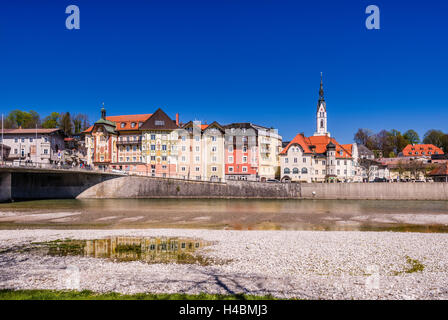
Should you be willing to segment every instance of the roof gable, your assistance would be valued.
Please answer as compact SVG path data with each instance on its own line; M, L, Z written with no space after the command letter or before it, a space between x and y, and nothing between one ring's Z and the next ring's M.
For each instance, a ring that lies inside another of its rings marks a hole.
M155 113L144 122L140 129L143 130L174 130L180 128L176 124L163 110L159 108Z

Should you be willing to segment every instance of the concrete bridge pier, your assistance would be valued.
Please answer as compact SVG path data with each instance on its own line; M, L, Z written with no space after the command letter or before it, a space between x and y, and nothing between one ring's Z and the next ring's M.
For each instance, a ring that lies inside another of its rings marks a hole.
M11 201L11 173L9 172L0 172L0 202L7 202Z

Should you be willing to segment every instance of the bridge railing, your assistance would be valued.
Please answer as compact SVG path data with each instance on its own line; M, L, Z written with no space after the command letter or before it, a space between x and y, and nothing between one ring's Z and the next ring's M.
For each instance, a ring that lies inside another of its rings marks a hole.
M76 166L65 164L57 163L57 164L29 162L24 161L16 162L6 162L0 163L0 168L14 168L35 169L39 169L62 170L67 171L90 172L97 172L112 173L116 173L127 174L123 172L117 172L117 170L101 170L87 166Z

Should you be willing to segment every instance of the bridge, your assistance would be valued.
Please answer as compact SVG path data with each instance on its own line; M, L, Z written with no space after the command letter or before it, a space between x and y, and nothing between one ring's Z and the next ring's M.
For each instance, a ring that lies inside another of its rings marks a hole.
M54 169L26 167L0 166L0 202L6 202L19 200L46 199L54 199L75 198L84 191L93 186L105 181L116 178L123 177L123 174L81 169Z
M240 181L214 182L210 181L190 180L168 177L136 176L119 173L74 168L70 169L56 169L29 167L0 166L0 202L42 199L109 198L217 198L230 199L241 198L264 199L296 199L300 194L300 184L271 183Z

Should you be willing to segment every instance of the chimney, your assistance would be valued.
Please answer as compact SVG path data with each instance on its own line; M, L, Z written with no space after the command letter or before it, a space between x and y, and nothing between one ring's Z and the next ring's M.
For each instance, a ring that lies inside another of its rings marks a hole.
M176 113L176 125L180 126L179 125L179 113Z

